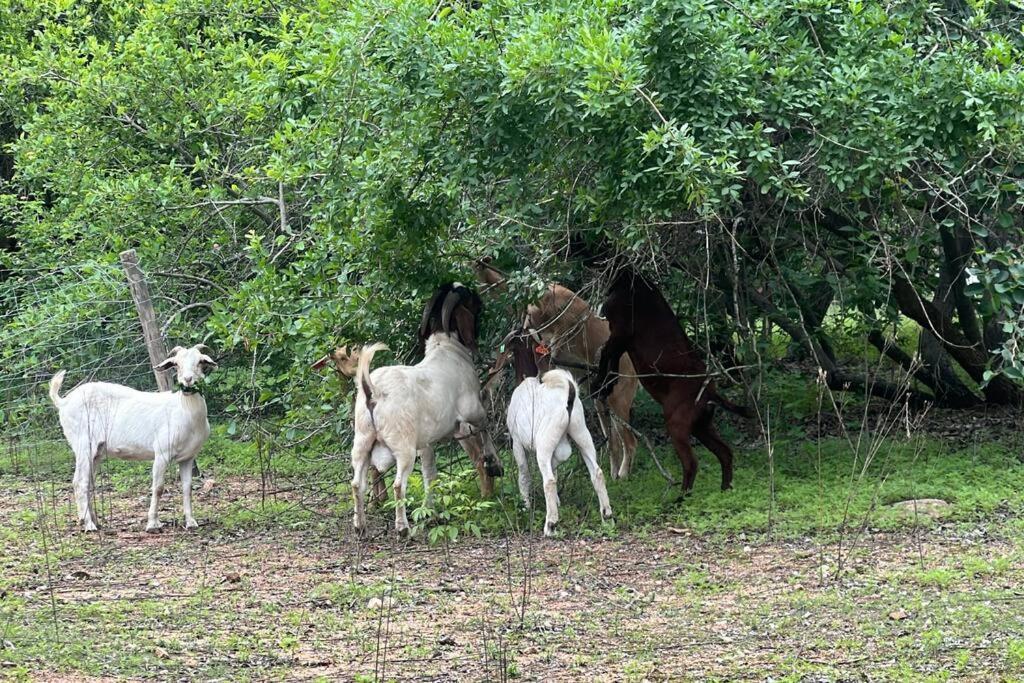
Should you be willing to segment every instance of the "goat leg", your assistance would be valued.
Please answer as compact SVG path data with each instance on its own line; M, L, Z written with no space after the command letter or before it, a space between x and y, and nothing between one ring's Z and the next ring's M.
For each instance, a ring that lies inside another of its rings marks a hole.
M379 506L383 505L387 499L387 494L386 483L384 478L384 474L372 465L369 465L369 472L373 494L372 497L373 504Z
M183 503L183 508L185 520L185 529L197 528L198 524L193 516L191 482L193 474L193 470L194 458L193 460L179 463L179 475L182 487Z
M618 378L619 366L619 360L627 348L628 342L627 338L614 336L609 338L601 351L597 376L594 384L597 396L606 401L611 394Z
M168 463L172 458L168 455L161 453L156 453L153 461L151 498L146 531L152 533L163 527L162 523L158 519L158 504L164 488L164 480Z

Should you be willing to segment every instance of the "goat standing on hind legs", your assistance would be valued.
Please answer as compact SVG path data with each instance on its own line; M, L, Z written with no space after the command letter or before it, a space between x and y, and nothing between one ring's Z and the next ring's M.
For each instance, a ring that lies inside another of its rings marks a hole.
M422 457L425 494L430 505L430 486L436 475L433 444L452 437L475 443L488 476L501 476L501 466L486 430L487 415L480 398L480 386L469 345L475 340L476 311L463 306L471 292L457 284L442 286L441 330L432 333L426 338L424 360L413 366L391 366L379 368L371 373L369 369L375 352L385 347L376 343L361 350L356 377L356 403L352 452L354 511L354 528L361 533L366 529L365 500L367 489L367 474L371 464L382 473L393 464L397 465L394 488L396 504L395 527L400 534L408 534L409 526L404 503L408 482L418 451ZM428 305L424 318L428 327L430 313L439 298L436 294Z
M733 453L713 426L713 403L744 417L752 417L749 409L732 403L719 395L707 372L705 364L681 327L679 321L659 290L642 276L628 267L620 270L610 286L603 310L610 327L610 337L602 351L595 385L604 397L610 393L615 383L621 354L628 353L642 385L662 407L667 429L683 470L683 493L692 490L698 466L690 442L691 433L717 457L721 465L723 490L731 488L733 473Z
M428 339L437 332L451 333L466 348L473 354L477 351L480 319L483 311L483 304L479 295L460 282L441 284L425 307L418 332L417 350L424 351ZM480 492L483 498L491 498L494 492L494 478L502 475L502 464L486 452L480 439L459 436L459 443L477 469Z

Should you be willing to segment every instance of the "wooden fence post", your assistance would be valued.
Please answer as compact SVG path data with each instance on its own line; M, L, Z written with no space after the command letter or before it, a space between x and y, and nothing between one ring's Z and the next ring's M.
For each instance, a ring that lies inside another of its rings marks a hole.
M160 334L149 291L148 285L138 264L138 256L133 248L120 253L120 259L126 274L142 327L145 341L151 363L154 367L167 358L167 349ZM159 391L171 391L173 387L173 381L169 371L158 371L154 369L154 373Z

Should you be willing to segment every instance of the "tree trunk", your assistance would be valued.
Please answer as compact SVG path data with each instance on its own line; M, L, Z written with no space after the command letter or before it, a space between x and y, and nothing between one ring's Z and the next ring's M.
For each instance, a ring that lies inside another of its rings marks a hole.
M899 386L891 384L877 378L851 374L838 365L830 351L826 351L818 339L810 334L798 323L789 318L769 300L758 292L750 291L747 296L764 314L793 338L806 346L823 372L826 385L834 391L857 391L891 401L906 400L915 407L921 407L933 401L932 397L920 393L907 386Z
M918 342L918 351L922 364L922 373L931 379L927 384L931 388L940 402L953 405L971 405L977 402L977 398L959 378L953 368L948 354L939 339L928 329L922 328ZM942 316L951 317L953 309L953 289L956 278L947 261L942 268L932 305Z
M984 375L989 359L987 354L984 350L973 344L954 325L950 317L944 315L930 303L921 297L911 283L901 275L895 274L892 279L892 293L901 312L919 324L923 331L929 331L935 334L940 344L959 365L980 385L984 380ZM1003 405L1020 405L1024 397L1019 387L1001 375L997 375L982 389L988 402Z
M893 298L900 312L917 323L923 330L933 334L944 349L967 373L979 385L984 382L984 374L990 360L987 350L971 341L954 323L950 315L944 315L930 302L921 297L914 286L904 276L905 268L894 268L891 277ZM998 375L982 388L987 401L1002 405L1021 405L1024 401L1024 390L1003 376ZM819 224L844 241L850 241L845 229L856 226L842 214L826 208L821 210Z
M805 327L810 334L818 335L835 295L834 291L825 280L820 280L806 292L802 293L798 300ZM806 346L800 343L792 343L787 351L789 358L799 359L808 358ZM823 340L819 336L819 342Z

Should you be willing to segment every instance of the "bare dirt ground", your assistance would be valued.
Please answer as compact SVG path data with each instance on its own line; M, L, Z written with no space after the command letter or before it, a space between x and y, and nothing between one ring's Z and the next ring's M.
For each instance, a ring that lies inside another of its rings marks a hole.
M176 680L419 680L433 681L808 680L1018 680L1024 668L1024 549L1019 538L1001 533L1005 520L864 535L829 541L697 536L686 529L657 528L605 538L566 537L552 540L532 536L463 540L444 548L384 536L359 542L347 532L348 523L323 511L293 529L261 521L232 524L241 503L259 508L249 479L214 484L196 498L203 527L191 533L174 526L152 536L141 531L144 506L137 496L117 496L110 505L112 519L102 534L86 536L74 530L67 501L38 505L45 513L34 517L23 512L41 492L15 488L0 505L5 530L0 618L0 677L43 681ZM165 522L177 515L179 503L173 490L164 499Z

